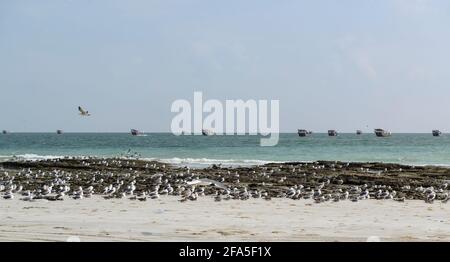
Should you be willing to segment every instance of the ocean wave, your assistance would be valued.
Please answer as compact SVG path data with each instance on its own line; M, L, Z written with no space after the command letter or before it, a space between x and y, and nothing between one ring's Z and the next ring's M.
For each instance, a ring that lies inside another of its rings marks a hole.
M314 162L300 159L296 160L282 160L284 161L249 159L222 159L200 158L185 158L177 157L169 158L147 157L141 157L140 160L147 161L156 161L179 166L187 166L197 168L207 167L213 165L219 165L227 167L246 167L262 165L270 163L302 162ZM12 160L37 161L60 159L78 159L99 158L109 158L107 156L65 155L42 155L31 153L26 154L8 155L0 155L0 162ZM437 163L433 162L427 163L412 161L406 161L403 159L394 161L380 160L381 163L395 163L413 166L429 166L450 167L450 164L444 163ZM346 162L367 162L365 161L357 160L353 161L349 160ZM108 156L113 158L118 156ZM125 159L130 159L126 157L122 157Z
M245 159L241 160L237 159L220 159L198 158L181 158L176 157L172 158L142 158L143 160L152 161L160 161L165 163L177 165L198 166L209 166L215 164L215 165L230 166L251 166L262 165L270 163L282 163L282 161L255 160Z
M0 160L6 161L9 160L15 160L20 159L18 160L35 161L45 160L60 159L64 158L67 156L48 155L28 154L19 154L17 155L0 155Z
M201 167L214 165L231 166L250 166L263 165L269 163L281 163L284 161L273 161L250 159L221 159L199 158L178 158L180 157L168 158L144 157L139 160L150 161L157 161L175 165L197 166ZM50 155L43 155L28 153L29 154L7 155L0 155L0 160L6 161L9 160L16 160L35 161L48 160L70 158L77 158L79 159L88 158L88 156L72 156Z
M4 155L0 155L0 162L3 161L5 161L11 159L11 156Z
M19 159L33 161L44 160L48 160L65 158L65 156L49 155L28 154L27 154L20 154L22 155L17 155L14 157Z

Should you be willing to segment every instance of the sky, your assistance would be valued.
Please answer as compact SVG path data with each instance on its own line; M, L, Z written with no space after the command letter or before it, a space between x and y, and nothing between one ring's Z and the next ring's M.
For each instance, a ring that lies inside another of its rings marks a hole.
M350 133L357 129L369 130L380 127L396 132L429 132L433 129L450 130L450 0L359 0L277 1L255 0L242 1L180 0L134 0L126 1L110 0L42 1L0 0L0 128L16 132L52 132L57 129L73 132L127 132L131 127L150 132L168 132L174 115L170 109L173 101L179 99L193 100L194 91L202 91L205 99L276 99L280 101L280 132L295 132L299 127L325 133L328 128ZM80 117L76 111L79 104L93 113L90 118Z

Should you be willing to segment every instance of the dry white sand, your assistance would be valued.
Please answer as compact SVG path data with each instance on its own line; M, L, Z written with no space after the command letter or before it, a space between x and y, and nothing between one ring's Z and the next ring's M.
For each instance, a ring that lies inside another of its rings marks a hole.
M177 197L163 197L159 200L150 200L146 202L132 201L127 199L107 200L97 197L89 199L77 200L68 199L64 201L52 202L43 201L27 202L16 200L0 200L0 241L65 241L71 237L77 237L82 241L366 241L369 236L376 236L382 241L450 241L450 204L427 204L422 201L408 201L404 202L367 200L354 203L349 201L334 203L315 204L310 200L300 200L274 199L270 201L255 199L244 201L224 201L217 203L207 196L194 202L179 203Z

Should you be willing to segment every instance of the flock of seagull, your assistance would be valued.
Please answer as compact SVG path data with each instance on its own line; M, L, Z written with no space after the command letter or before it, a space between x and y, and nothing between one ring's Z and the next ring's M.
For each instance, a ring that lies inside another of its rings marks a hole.
M303 186L302 185L291 187L285 195L283 195L284 197L296 200L301 199L312 199L317 203L329 201L338 202L342 200L351 200L352 202L356 202L360 200L374 199L379 200L385 200L390 199L401 202L405 202L405 196L399 197L396 191L389 186L381 185L375 185L371 188L366 184L359 186L351 186L350 190L345 190L339 189L332 193L323 194L321 190L325 185L325 183L321 183L315 189L302 193ZM437 190L435 190L433 186L425 188L421 186L414 189L418 193L422 194L424 200L428 203L432 203L438 199L445 203L447 203L449 199L449 194L446 190L448 184L444 183L442 187ZM411 186L405 186L403 190L411 190Z
M50 201L59 201L67 199L80 199L89 198L95 195L100 195L105 199L126 199L144 201L151 199L158 199L163 195L179 196L179 202L194 201L203 196L212 196L215 201L238 200L247 200L251 198L258 198L270 200L274 197L294 200L309 199L317 203L331 201L336 202L346 200L354 202L370 199L385 200L405 201L405 197L395 191L391 186L383 185L344 185L343 179L324 179L305 186L301 184L285 187L277 192L266 190L264 182L260 183L261 187L249 189L249 183L240 183L239 178L239 173L229 171L225 174L216 176L215 179L203 178L187 167L184 172L164 172L165 165L158 166L157 164L147 163L144 167L158 171L153 174L144 174L137 169L133 169L133 162L118 159L112 160L81 161L82 166L89 167L93 165L108 167L113 165L127 167L121 172L115 173L111 171L98 170L87 172L78 170L72 171L57 169L43 171L30 168L24 168L18 172L4 171L0 176L0 197L4 199L11 199L18 198L25 201L32 201L43 199ZM438 200L446 203L449 199L448 184L444 183L438 187L412 187L408 185L402 186L401 191L413 191L421 195L428 204ZM269 169L258 175L255 170L250 171L253 175L268 178L274 173L276 169ZM280 177L278 182L283 183L288 177Z

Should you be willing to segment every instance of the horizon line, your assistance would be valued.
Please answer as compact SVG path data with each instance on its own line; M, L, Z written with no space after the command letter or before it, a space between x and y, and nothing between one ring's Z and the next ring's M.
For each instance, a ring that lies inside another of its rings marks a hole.
M125 134L130 134L130 131L67 131L67 132L62 129L63 133L58 135L69 134ZM7 131L7 134L57 134L57 131ZM433 131L427 132L416 132L412 131L404 132L405 131L399 132L395 132L391 131L392 134L429 134ZM143 133L150 134L174 134L169 131L142 131ZM274 132L271 134L297 134L297 132L286 132ZM356 134L356 132L339 132L338 130L338 134ZM327 132L315 132L313 131L312 135L317 134L327 134ZM241 134L234 133L229 135L249 135L249 133ZM369 134L374 134L374 132L364 132L360 135ZM197 133L183 134L188 135L201 134L201 132ZM229 134L222 134L218 133L214 135L227 135ZM255 135L259 135L259 133L255 134L253 133L250 135ZM442 134L446 134L443 131Z

